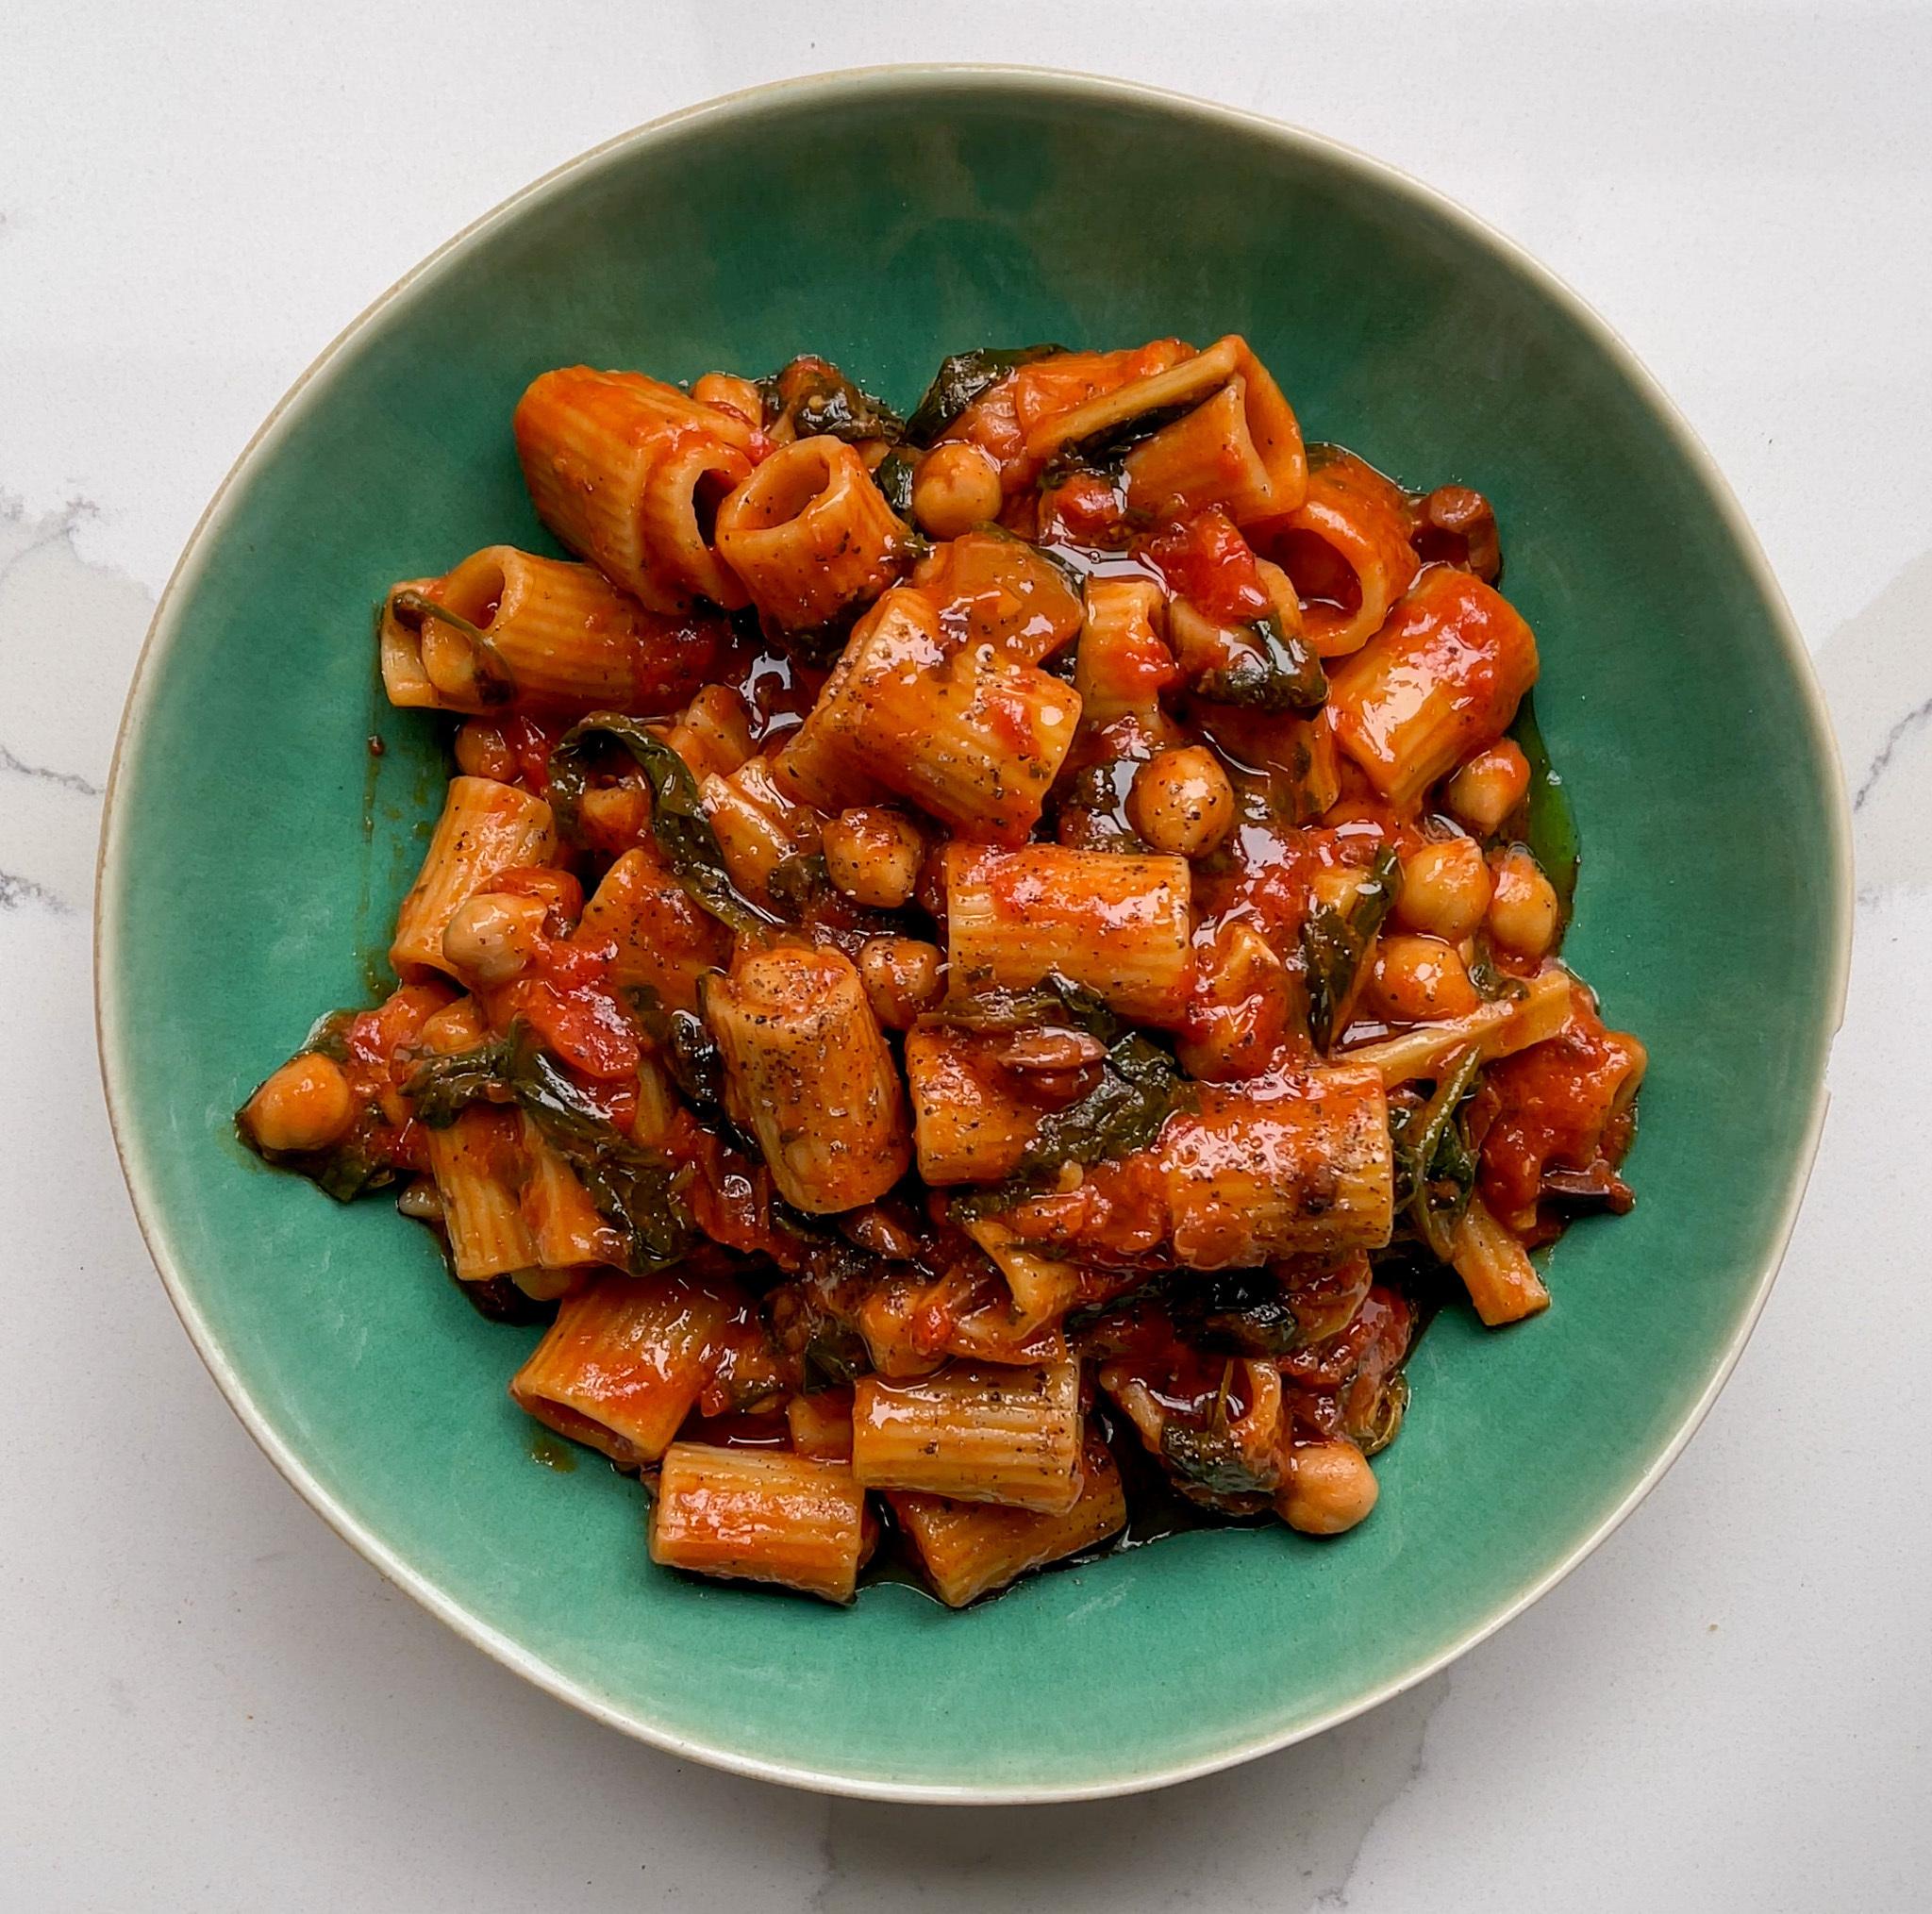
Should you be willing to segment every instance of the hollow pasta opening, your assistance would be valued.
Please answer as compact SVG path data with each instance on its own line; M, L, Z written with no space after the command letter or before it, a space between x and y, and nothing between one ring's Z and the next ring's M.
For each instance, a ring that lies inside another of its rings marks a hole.
M1346 558L1317 532L1297 526L1281 532L1266 544L1265 553L1289 574L1309 618L1345 624L1360 612L1362 602L1361 577Z
M832 489L831 464L823 447L799 441L766 459L747 486L741 502L747 529L770 530L797 519Z
M455 613L479 629L488 631L499 614L508 585L503 565L488 551L479 552L457 567L445 579L438 598Z

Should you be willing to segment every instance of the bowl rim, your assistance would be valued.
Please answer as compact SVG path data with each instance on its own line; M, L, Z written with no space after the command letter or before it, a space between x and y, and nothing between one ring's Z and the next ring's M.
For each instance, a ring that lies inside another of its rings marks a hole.
M1500 1630L1565 1578L1629 1516L1680 1456L1736 1367L1779 1271L1806 1192L1827 1109L1829 1044L1843 1022L1855 908L1849 804L1838 742L1809 654L1756 533L1717 464L1681 411L1619 333L1558 275L1487 221L1406 171L1328 136L1252 111L1137 81L1014 63L888 63L762 82L675 110L617 134L556 166L473 220L383 291L319 352L253 433L201 514L160 595L138 657L119 725L106 791L95 874L93 950L96 1040L111 1135L143 1241L184 1329L237 1418L290 1486L370 1564L458 1634L537 1687L616 1729L674 1756L744 1776L836 1796L927 1805L1013 1806L1128 1796L1208 1775L1315 1737L1415 1687ZM147 1190L145 1151L125 1087L128 1034L117 990L125 929L118 902L126 827L121 799L131 742L154 697L178 630L178 609L207 563L233 497L289 424L300 416L339 356L446 260L583 176L711 121L728 121L779 101L829 105L856 94L970 92L977 89L1130 104L1269 140L1408 200L1451 226L1559 308L1615 363L1704 486L1771 612L1776 640L1803 697L1807 741L1832 775L1825 824L1836 872L1830 974L1821 1010L1825 1042L1795 1164L1745 1309L1699 1395L1624 1499L1556 1560L1447 1646L1309 1721L1239 1737L1205 1755L1093 1782L1023 1786L895 1782L763 1758L715 1740L672 1731L571 1677L477 1616L376 1536L318 1480L303 1457L275 1434L200 1309L175 1257L161 1203Z

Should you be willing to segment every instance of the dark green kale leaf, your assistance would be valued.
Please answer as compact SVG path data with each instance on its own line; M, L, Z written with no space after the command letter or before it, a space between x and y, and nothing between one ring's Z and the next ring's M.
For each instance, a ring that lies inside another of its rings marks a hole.
M983 349L948 356L905 425L905 438L915 445L928 445L949 427L975 401L1016 368L1066 351L1061 345L1044 343L1011 349Z
M1169 1306L1177 1329L1187 1341L1205 1349L1257 1357L1278 1357L1300 1345L1301 1327L1280 1282L1262 1269L1216 1272L1173 1289Z
M1233 658L1200 674L1190 687L1195 695L1209 702L1259 711L1312 713L1324 706L1329 689L1323 665L1299 634L1287 632L1274 612L1242 627L1252 637L1253 644L1242 644Z
M639 1275L670 1267L690 1254L701 1240L685 1198L692 1170L663 1154L644 1149L624 1134L521 1024L507 1038L464 1053L427 1058L416 1067L406 1086L419 1119L432 1127L445 1127L474 1103L511 1103L531 1116L546 1141L570 1164L601 1214L625 1240L625 1266Z
M1306 976L1311 1036L1318 1046L1326 1051L1338 1034L1337 1023L1369 949L1401 888L1401 865L1393 846L1383 846L1345 914L1328 904L1317 907L1304 924L1301 940Z
M431 618L462 633L470 641L478 698L485 707L495 707L512 703L518 695L517 682L491 638L475 624L413 589L399 589L391 594L390 608L399 622L419 632Z
M1199 1427L1171 1419L1161 1426L1161 1457L1184 1479L1213 1496L1270 1495L1278 1485L1278 1475L1260 1473L1225 1427Z
M912 509L912 490L917 460L902 449L894 448L872 473L874 482L896 515L903 520L909 520Z
M1173 1056L1139 1032L1126 1029L1101 998L1055 974L1032 990L989 993L941 1014L954 1027L994 1031L1059 1027L1083 1031L1106 1045L1098 1083L1074 1104L1041 1118L1032 1140L1011 1176L1000 1184L958 1197L950 1207L956 1220L965 1221L994 1214L1052 1188L1065 1164L1086 1165L1124 1156L1150 1145L1183 1095L1182 1079Z
M864 391L827 360L803 354L756 384L765 406L764 424L769 428L789 419L797 437L830 436L850 442L880 438L895 442L904 433L904 423L889 406Z
M1479 1047L1471 1044L1441 1077L1424 1104L1391 1105L1391 1127L1396 1169L1396 1203L1429 1253L1444 1264L1450 1260L1452 1233L1472 1201L1478 1169L1477 1153L1469 1141L1465 1111L1477 1088L1482 1060Z
M552 752L548 772L553 804L565 834L575 834L594 752L612 743L627 751L646 775L653 795L652 830L657 842L686 892L705 909L735 931L758 931L774 921L738 891L728 875L715 834L705 812L696 780L678 754L637 719L614 711L589 714L563 736Z

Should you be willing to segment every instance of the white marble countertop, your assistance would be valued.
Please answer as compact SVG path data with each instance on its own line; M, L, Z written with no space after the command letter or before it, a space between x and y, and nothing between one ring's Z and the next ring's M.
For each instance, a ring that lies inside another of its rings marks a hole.
M0 1182L8 1350L0 1414L0 1905L25 1909L1923 1909L1932 1894L1932 1446L1925 1443L1927 990L1932 975L1932 11L1874 5L1302 6L1063 1L1059 7L641 6L341 0L326 8L19 0L0 10ZM1306 123L1420 173L1537 251L1609 317L1689 411L1754 517L1819 662L1857 801L1858 945L1823 1155L1782 1279L1735 1379L1685 1458L1622 1532L1532 1613L1419 1690L1314 1743L1154 1798L1070 1808L967 1813L830 1802L679 1765L526 1689L385 1584L284 1488L205 1377L144 1257L115 1167L97 1086L90 1000L89 888L109 741L154 596L208 497L266 409L341 325L425 252L532 175L628 125L712 93L787 74L921 58L1021 59L1141 76Z

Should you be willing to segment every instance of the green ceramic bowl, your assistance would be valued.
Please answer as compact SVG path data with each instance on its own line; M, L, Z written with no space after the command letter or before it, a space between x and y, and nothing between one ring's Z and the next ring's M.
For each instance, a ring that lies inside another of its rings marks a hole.
M1312 1734L1424 1677L1548 1589L1626 1514L1680 1449L1733 1364L1771 1282L1811 1158L1845 979L1849 912L1846 814L1829 726L1787 610L1731 495L1668 402L1598 319L1508 243L1410 180L1324 141L1247 116L1123 85L1015 70L898 70L838 75L751 92L641 129L555 173L472 227L370 308L279 406L208 509L162 602L130 699L108 811L99 897L99 1009L108 1096L137 1210L173 1300L223 1391L291 1483L374 1564L470 1639L564 1699L668 1750L745 1773L857 1794L959 1802L1121 1793L1207 1772ZM1554 1255L1548 1315L1497 1335L1455 1313L1433 1325L1413 1362L1414 1404L1371 1522L1335 1543L1268 1531L1201 1533L1043 1577L963 1615L886 1585L850 1609L672 1578L647 1564L639 1490L594 1461L563 1475L539 1464L503 1387L533 1334L485 1324L443 1279L428 1237L376 1202L347 1210L241 1153L228 1113L321 1008L363 999L445 774L432 724L382 705L374 672L370 607L384 585L499 539L550 549L521 488L508 426L514 399L539 370L581 359L685 378L720 365L755 374L808 346L907 403L947 349L1043 338L1092 344L1242 331L1276 373L1306 425L1411 481L1468 480L1496 502L1512 594L1542 641L1539 714L1579 815L1586 860L1570 955L1652 1053L1629 1219L1580 1225Z

